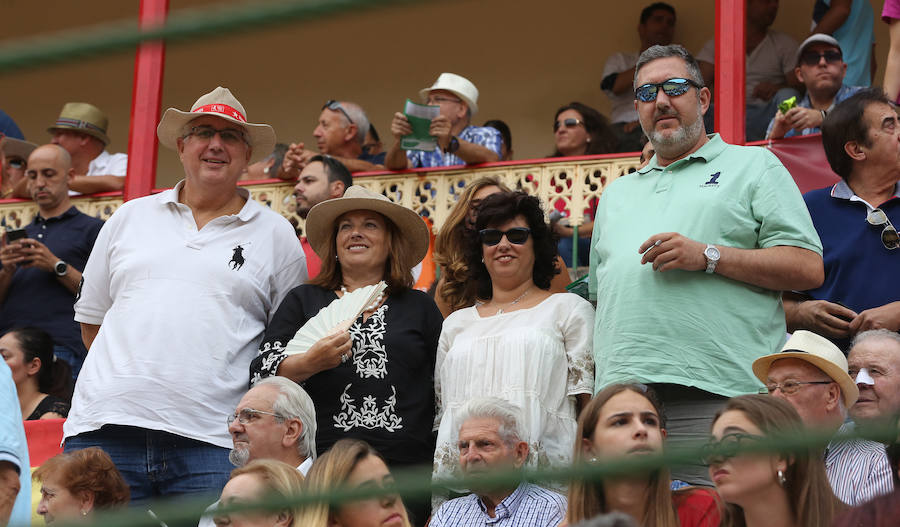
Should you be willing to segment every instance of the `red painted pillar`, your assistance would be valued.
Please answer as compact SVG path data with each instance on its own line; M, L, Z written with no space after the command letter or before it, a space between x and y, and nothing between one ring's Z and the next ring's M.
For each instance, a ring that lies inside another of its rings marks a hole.
M726 142L737 144L745 144L745 8L746 0L716 0L715 41L716 48L715 59L715 120L716 128Z
M165 52L165 45L161 40L140 44L136 52L128 152L129 157L124 192L124 201L150 194L155 184L158 143L156 133L157 122L160 114ZM144 29L165 24L169 4L168 0L141 0L139 11L139 28Z

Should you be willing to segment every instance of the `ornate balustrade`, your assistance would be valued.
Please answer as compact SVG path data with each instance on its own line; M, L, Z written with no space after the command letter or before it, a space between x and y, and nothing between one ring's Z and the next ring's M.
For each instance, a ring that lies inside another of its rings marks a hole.
M611 155L488 164L473 168L434 171L418 170L399 173L374 173L357 175L354 182L377 192L431 220L436 230L442 226L461 191L469 182L483 176L495 176L511 188L519 188L540 198L549 211L555 206L570 212L572 224L580 224L584 212L614 179L635 169L638 164L638 158ZM295 202L292 196L293 184L276 180L246 183L253 198L283 215L302 232L303 220L296 215ZM32 201L14 200L1 200L0 205L0 224L12 228L20 227L31 221L38 209ZM104 219L108 218L122 202L121 195L104 195L73 198L74 204L85 213Z

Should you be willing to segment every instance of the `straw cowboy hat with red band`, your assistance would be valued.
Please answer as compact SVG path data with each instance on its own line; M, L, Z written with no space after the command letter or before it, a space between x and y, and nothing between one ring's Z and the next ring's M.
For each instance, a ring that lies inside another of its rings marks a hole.
M247 114L243 106L232 94L228 88L218 87L214 90L200 97L194 104L189 112L182 111L175 108L168 108L164 114L157 128L157 133L160 143L169 148L177 150L177 138L185 136L187 124L196 118L206 115L218 117L239 126L246 132L252 152L251 162L262 158L270 154L274 148L276 141L274 129L266 124L257 124L248 122Z

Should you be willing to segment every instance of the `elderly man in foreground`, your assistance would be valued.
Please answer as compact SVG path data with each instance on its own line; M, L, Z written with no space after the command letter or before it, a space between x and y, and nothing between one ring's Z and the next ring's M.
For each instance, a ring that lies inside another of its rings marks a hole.
M292 226L284 218L256 202L236 184L253 156L265 156L275 145L275 133L269 125L249 123L243 105L226 89L221 87L199 98L188 112L168 108L157 129L160 143L177 151L185 172L185 179L166 192L125 202L102 228L84 273L80 297L74 309L89 353L77 383L71 411L64 427L66 451L97 445L109 453L131 488L132 501L157 496L217 491L224 486L232 467L227 458L233 443L221 421L232 413L247 385L248 370L268 322L287 291L306 280L305 260Z
M480 486L472 494L445 502L435 512L430 523L431 527L459 527L487 525L525 527L556 527L566 516L566 497L530 483L524 482L515 487ZM507 402L499 399L487 397L468 401L461 410L459 437L458 442L461 469L464 475L476 478L481 475L522 468L530 450L527 443L521 440L519 409Z
M780 352L758 358L752 365L753 372L766 386L765 391L790 403L798 412L808 428L835 434L825 452L826 471L834 493L840 500L849 505L856 506L893 490L892 471L883 445L863 439L841 439L841 434L853 431L853 422L845 422L850 408L854 405L859 395L858 388L849 375L847 361L842 352L826 338L808 331L795 331Z

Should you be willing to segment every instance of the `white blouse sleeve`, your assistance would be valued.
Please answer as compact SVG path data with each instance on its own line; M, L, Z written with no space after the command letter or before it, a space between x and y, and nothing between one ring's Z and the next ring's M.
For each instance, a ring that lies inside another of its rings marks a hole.
M443 412L442 398L441 371L444 360L448 353L451 345L450 328L452 324L448 324L445 320L440 336L436 353L434 377L435 407L435 416L433 426L433 431L437 431L439 428Z
M595 369L592 350L594 319L594 310L590 303L571 293L560 293L574 296L568 316L564 319L562 328L568 363L567 388L567 395L571 396L584 393L593 395Z

